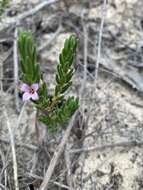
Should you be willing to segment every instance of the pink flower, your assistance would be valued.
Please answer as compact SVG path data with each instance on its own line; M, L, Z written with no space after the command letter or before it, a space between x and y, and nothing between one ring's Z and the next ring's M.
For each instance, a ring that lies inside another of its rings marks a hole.
M39 84L35 83L30 86L28 84L24 83L23 85L22 83L21 90L22 91L24 92L23 97L22 96L23 101L26 101L30 99L34 100L38 100L39 98L37 91L39 88Z

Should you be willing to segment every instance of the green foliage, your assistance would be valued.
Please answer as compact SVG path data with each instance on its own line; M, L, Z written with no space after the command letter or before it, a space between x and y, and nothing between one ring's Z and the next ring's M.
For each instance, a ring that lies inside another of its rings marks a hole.
M4 11L8 6L10 1L11 0L0 0L0 16Z
M20 63L23 76L22 77L22 81L28 84L39 83L41 78L42 78L40 71L39 65L36 63L37 59L36 45L34 43L33 38L31 32L21 32L19 36L18 42L18 46L20 55Z
M72 82L71 80L73 75L74 69L72 68L74 59L75 59L76 48L77 44L77 39L75 35L71 35L68 40L67 38L64 44L64 47L59 57L60 62L57 67L56 82L57 83L55 89L55 96L59 96L57 95L61 94L65 93L72 84Z
M38 99L35 103L34 101L36 107L39 109L44 109L48 107L50 102L50 97L48 95L47 90L47 86L45 82L43 82L43 83L38 91L39 99L39 101Z
M41 115L39 118L39 120L46 124L48 126L48 130L51 132L54 132L58 130L60 125L62 125L62 127L66 126L66 125L70 118L78 108L79 106L79 99L74 97L69 97L68 99L63 102L61 106L59 106L57 105L52 112L49 113L49 115Z
M56 78L56 84L53 96L47 92L47 85L44 80L40 71L39 65L37 63L37 56L35 43L34 43L31 32L21 32L19 36L18 42L18 46L20 55L20 62L22 74L22 81L30 85L34 83L39 83L40 87L38 90L39 99L33 102L35 107L39 110L39 120L45 124L50 132L56 132L60 128L65 126L71 117L78 108L79 106L79 99L75 97L65 97L65 93L69 88L72 84L72 77L74 73L73 65L75 57L77 42L76 36L72 35L65 41L63 49L59 57L59 63L57 67Z

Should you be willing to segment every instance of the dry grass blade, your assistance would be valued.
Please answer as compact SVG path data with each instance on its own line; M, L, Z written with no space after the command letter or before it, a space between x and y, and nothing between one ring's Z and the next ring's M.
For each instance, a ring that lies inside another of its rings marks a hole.
M17 161L16 156L15 143L12 129L9 119L6 109L4 107L4 114L7 125L8 131L9 131L9 135L10 139L12 152L13 164L14 181L15 185L15 190L19 190L18 176L18 172Z
M98 43L97 56L95 68L95 72L94 85L95 91L96 89L96 87L98 75L99 67L101 56L101 47L102 39L103 31L104 23L106 12L106 10L107 0L104 0L103 8L102 12L101 23L99 31L99 38Z
M18 31L16 26L14 33L14 38L13 51L14 69L14 83L15 87L14 89L15 99L15 103L17 112L19 112L20 109L19 104L18 88L18 79L19 81L18 72L18 54L17 45L17 41Z

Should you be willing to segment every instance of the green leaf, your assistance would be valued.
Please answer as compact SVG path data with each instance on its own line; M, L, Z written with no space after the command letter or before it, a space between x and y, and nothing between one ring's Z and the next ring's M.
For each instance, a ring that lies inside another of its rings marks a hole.
M39 118L39 120L45 123L48 127L49 128L47 128L49 132L57 132L61 127L65 127L69 121L70 118L78 108L79 106L79 99L74 97L69 97L68 99L63 101L60 107L58 107L56 106L54 110L53 108L53 112L50 112L49 115L41 115Z
M62 94L72 85L72 81L68 82L70 83L65 84L65 86L63 86L61 91L59 92Z
M64 47L62 50L62 51L59 56L59 61L60 61L57 67L56 81L55 94L56 96L62 94L66 92L71 85L72 84L71 80L73 75L73 64L75 57L76 48L77 44L77 37L75 35L71 35L68 39L65 40Z
M37 62L37 55L36 48L35 44L33 40L32 33L28 31L29 32L25 31L24 32L20 32L18 40L18 47L20 55L20 64L22 72L25 74L23 80L25 80L29 83L27 84L31 84L35 82L39 83L40 82L41 74L39 66L36 62Z

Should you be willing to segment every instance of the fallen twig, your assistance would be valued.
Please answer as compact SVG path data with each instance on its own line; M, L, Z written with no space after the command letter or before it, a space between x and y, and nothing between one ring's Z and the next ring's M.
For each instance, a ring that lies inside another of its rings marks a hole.
M127 147L131 147L142 146L143 144L143 142L132 141L130 142L123 142L119 143L111 144L100 146L86 147L85 147L78 149L73 149L69 152L73 154L74 153L86 152L95 151L95 150L97 151L101 151L105 149L111 148L114 149L112 148L125 147L123 148Z

